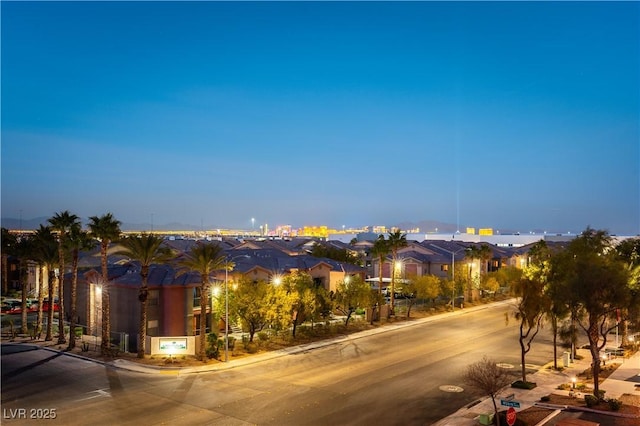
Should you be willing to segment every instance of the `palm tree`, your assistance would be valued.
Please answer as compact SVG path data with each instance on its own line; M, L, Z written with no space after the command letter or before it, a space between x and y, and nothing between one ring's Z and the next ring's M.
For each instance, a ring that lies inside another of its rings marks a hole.
M117 254L124 255L140 263L141 267L140 273L142 280L138 298L141 303L138 345L138 358L144 358L146 341L147 317L148 279L151 264L158 263L163 263L174 257L169 247L162 247L163 239L156 235L144 233L138 236L131 236L120 241L123 248L117 252Z
M52 230L58 233L59 274L58 295L59 310L58 319L59 329L58 344L62 344L66 343L64 328L64 300L63 302L64 288L65 260L65 241L67 234L74 225L79 224L79 218L74 214L72 214L66 210L59 213L55 213L54 217L47 219L52 228Z
M378 258L379 264L379 294L382 294L383 272L383 265L386 257L389 253L390 249L387 241L383 235L379 235L377 239L375 240L371 251L371 255Z
M102 216L93 216L89 218L90 221L88 225L90 230L90 235L99 240L100 240L101 258L102 286L102 311L101 313L102 319L101 355L108 355L110 348L110 336L111 330L108 279L108 247L111 242L119 239L121 233L120 226L121 222L115 219L111 213L107 213Z
M33 259L34 255L34 236L23 236L18 239L15 248L15 253L19 260L19 280L21 288L21 334L28 334L27 301L27 273L25 273L29 261Z
M406 238L406 234L402 234L401 230L397 230L394 232L388 234L388 244L392 254L392 260L393 262L391 270L391 311L394 312L395 300L395 267L397 259L398 250L408 245Z
M389 252L389 247L388 242L383 235L379 235L377 239L375 240L371 251L371 255L378 258L379 264L379 269L378 298L381 304L382 302L383 267L385 259ZM372 322L375 315L375 310L372 316Z
M486 266L486 262L492 258L493 252L489 246L485 244L480 245L482 246L471 246L466 249L466 256L472 260L478 259L480 267L478 274L478 278L479 282L482 282L482 273ZM471 301L473 300L472 293L473 288L470 280L468 284L468 300Z
M70 311L70 337L68 347L69 351L75 347L75 331L77 315L77 287L78 269L79 255L80 251L89 250L94 247L94 241L87 232L82 229L78 222L70 228L67 240L65 241L66 247L71 253L72 257L72 272L70 292L71 298Z
M42 258L41 252L42 247L45 243L46 239L45 231L49 229L42 226L34 232L34 259L38 265L38 286L37 284L38 291L37 295L38 303L38 307L36 323L34 333L35 336L39 336L42 330L44 292L44 274L45 264Z
M200 344L198 357L201 361L205 361L206 323L205 317L208 304L207 298L209 293L210 279L212 274L217 270L225 269L226 263L226 258L220 245L208 243L199 243L193 247L179 262L181 269L178 274L182 274L191 271L199 273L201 278L200 286Z
M7 228L1 227L1 236L0 240L2 248L1 250L2 264L2 294L7 296L8 292L8 257L14 253L15 247L17 244L17 239L15 235L9 232Z
M41 264L45 266L48 272L48 317L45 341L49 341L53 340L52 335L52 331L54 312L55 277L55 270L59 261L57 244L55 236L52 232L51 228L40 225L40 227L36 232L36 256ZM42 328L43 306L43 289L41 285L38 297L39 303L37 324L36 325L36 333L39 333Z

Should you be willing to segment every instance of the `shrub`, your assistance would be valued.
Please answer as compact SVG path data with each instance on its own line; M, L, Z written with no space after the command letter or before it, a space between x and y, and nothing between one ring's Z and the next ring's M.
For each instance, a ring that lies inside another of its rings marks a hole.
M596 396L599 400L603 400L605 399L605 395L606 391L604 390L598 390L598 392Z
M222 340L218 339L217 334L212 332L207 335L207 345L205 353L208 358L213 359L218 359L220 351L220 349L224 344Z
M609 407L612 411L619 411L622 405L622 403L620 400L613 398L611 398L607 400Z
M236 338L232 336L229 336L227 337L228 345L229 350L233 350L235 346L235 344Z
M269 340L269 333L265 331L261 331L257 333L258 338L261 342L265 342Z
M549 402L551 399L549 395L545 395L547 396L542 396L540 399L541 402Z
M246 348L247 352L251 354L255 354L258 350L258 345L254 342L249 342L248 344L247 342Z
M570 390L572 385L565 383L558 385L557 389L560 390Z
M598 398L593 395L585 395L585 402L587 406L588 407L592 407L598 404L599 401Z

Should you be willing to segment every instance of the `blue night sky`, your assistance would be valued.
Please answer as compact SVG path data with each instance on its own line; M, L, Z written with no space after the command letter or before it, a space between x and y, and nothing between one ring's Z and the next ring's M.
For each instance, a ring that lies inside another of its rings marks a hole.
M436 220L459 225L523 231L579 232L588 225L627 235L640 233L640 3L548 2L410 2L406 3L368 2L227 2L53 2L2 2L2 218L36 218L67 209L84 219L111 211L123 223L176 222L208 227L250 227L252 216L257 225L391 226L405 221Z

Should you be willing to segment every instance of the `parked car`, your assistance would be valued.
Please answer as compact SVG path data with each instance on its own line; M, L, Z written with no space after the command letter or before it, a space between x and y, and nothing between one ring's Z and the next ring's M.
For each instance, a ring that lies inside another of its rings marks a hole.
M46 297L43 302L43 312L48 312L50 308L49 305L49 301ZM58 312L59 310L58 300L56 299L54 299L53 308L54 312Z
M31 312L37 312L38 310L38 300L36 299L28 299L27 302L28 311Z
M14 314L21 313L22 311L22 303L20 300L14 299L5 299L2 303L1 307L0 308L0 312L7 314Z

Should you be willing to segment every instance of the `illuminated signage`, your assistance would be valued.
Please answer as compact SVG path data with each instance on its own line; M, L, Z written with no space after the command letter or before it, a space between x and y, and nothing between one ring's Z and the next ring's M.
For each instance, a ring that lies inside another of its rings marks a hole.
M164 351L187 350L187 339L159 339L159 344L160 350Z

